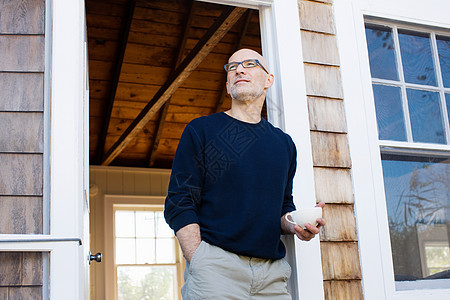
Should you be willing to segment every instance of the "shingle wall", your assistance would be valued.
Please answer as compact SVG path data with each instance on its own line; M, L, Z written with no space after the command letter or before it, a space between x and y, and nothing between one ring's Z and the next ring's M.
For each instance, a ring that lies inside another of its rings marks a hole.
M45 32L45 0L1 0L0 6L0 167L0 234L42 234L44 229L43 219L44 151L44 110ZM43 272L42 253L34 252L0 252L0 299L42 299Z
M327 221L327 225L321 229L320 235L325 299L359 300L363 298L361 283L361 273L358 250L358 240L356 231L353 193L351 175L351 159L349 151L347 136L347 127L343 102L344 101L340 71L339 53L337 46L332 1L298 1L308 104L314 169L316 195L317 201L325 201L324 217Z

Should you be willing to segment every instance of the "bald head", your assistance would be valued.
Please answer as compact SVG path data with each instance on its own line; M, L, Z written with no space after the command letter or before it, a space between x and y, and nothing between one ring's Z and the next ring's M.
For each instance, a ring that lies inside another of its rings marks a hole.
M259 62L263 65L266 70L270 72L267 62L263 56L257 52L251 49L247 49L245 48L237 51L232 54L228 61L229 62L238 62L243 61L249 59L258 59Z
M230 94L233 101L252 101L263 102L268 88L272 87L274 76L268 72L268 65L265 59L256 51L249 49L240 49L231 55L229 59L229 63L237 63L232 71L227 71L227 80L226 85L228 94ZM247 60L255 60L255 59L259 61L259 66L253 65L246 67L240 63Z

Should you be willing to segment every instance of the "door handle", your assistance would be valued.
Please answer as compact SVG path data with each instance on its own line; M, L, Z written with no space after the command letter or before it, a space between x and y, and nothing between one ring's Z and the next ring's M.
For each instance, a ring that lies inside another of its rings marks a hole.
M92 255L90 251L89 254L89 263L90 265L91 261L101 262L102 260L102 253L97 253L93 255Z

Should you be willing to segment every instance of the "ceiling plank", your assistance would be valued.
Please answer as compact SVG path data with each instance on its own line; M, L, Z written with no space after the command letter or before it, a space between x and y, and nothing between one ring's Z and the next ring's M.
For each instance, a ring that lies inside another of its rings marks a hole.
M239 50L242 46L243 42L243 40L247 32L248 28L252 16L252 12L253 11L249 10L246 13L245 20L241 29L240 34L236 42L235 49L235 51ZM225 82L226 84L226 75L223 83L223 87L216 102L216 105L213 112L216 113L220 111L221 111L222 106L225 99L226 95L227 92Z
M227 7L221 15L189 54L169 77L165 84L161 87L155 95L132 123L125 131L115 144L111 147L104 157L102 165L109 165L123 150L131 141L137 133L141 130L154 114L158 112L162 105L174 94L177 89L188 77L203 60L212 50L215 46L230 29L240 18L244 14L247 9L239 7Z
M128 40L129 33L135 9L136 4L136 0L129 0L126 18L125 23L122 30L121 39L119 45L120 48L114 71L111 88L107 102L106 107L105 116L97 145L96 154L97 164L100 163L104 153L105 147L105 143L109 125L111 119L111 115L113 108L114 101L116 94L122 67L123 61Z
M148 165L151 167L154 165L157 151L165 123L166 118L171 99L170 97L160 111L159 117L159 121L157 127L156 133L154 137L150 152ZM183 35L180 43L178 49L176 63L172 71L173 73L182 61L183 53L185 49L189 31L191 27L193 18L194 17L195 1L191 0L189 11L185 23Z

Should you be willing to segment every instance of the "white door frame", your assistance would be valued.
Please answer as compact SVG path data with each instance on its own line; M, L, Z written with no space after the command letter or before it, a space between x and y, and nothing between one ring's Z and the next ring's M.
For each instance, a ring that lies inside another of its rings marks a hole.
M275 83L268 94L267 102L269 121L276 126L281 128L290 135L297 146L297 171L294 180L294 202L297 208L314 206L316 202L312 154L306 90L301 37L300 33L299 10L297 0L274 0L271 7L260 8L260 18L262 42L264 56L268 59L270 68L275 74ZM291 282L293 296L302 299L324 299L323 280L319 237L315 238L309 242L304 242L290 236L291 243L286 243L288 250L288 258L291 264L295 262L295 266ZM293 248L292 239L296 242Z
M84 30L85 21L84 0L68 1L46 0L45 9L46 28L45 33L45 87L44 98L46 110L45 115L46 124L44 160L43 234L24 234L0 235L0 251L24 251L43 252L43 299L64 299L71 300L88 299L88 291L86 271L89 240L85 233L86 226L84 222L88 208L84 183L89 181L82 175L88 172L83 139L84 133L88 126L84 104L86 95L86 88Z
M50 232L51 238L80 240L82 245L71 242L60 242L50 255L50 299L89 299L89 273L88 269L89 239L88 210L89 196L87 192L88 176L86 131L88 135L88 113L86 65L87 58L85 40L85 5L84 0L63 1L53 0L47 0L51 2L51 48L50 57L51 61L50 108ZM55 261L60 255L66 257L59 264ZM65 253L59 253L59 249L64 249Z
M312 206L316 204L311 144L302 49L302 44L300 32L299 11L297 0L245 0L241 1L229 0L202 0L207 2L251 8L259 10L263 54L268 61L270 69L275 75L275 81L267 95L267 107L269 121L274 125L279 127L289 134L297 146L297 171L294 180L294 202L297 208ZM322 267L321 261L320 244L318 237L309 242L305 242L289 237L284 241L288 249L288 259L293 267L293 272L290 284L292 297L302 299L324 299Z

